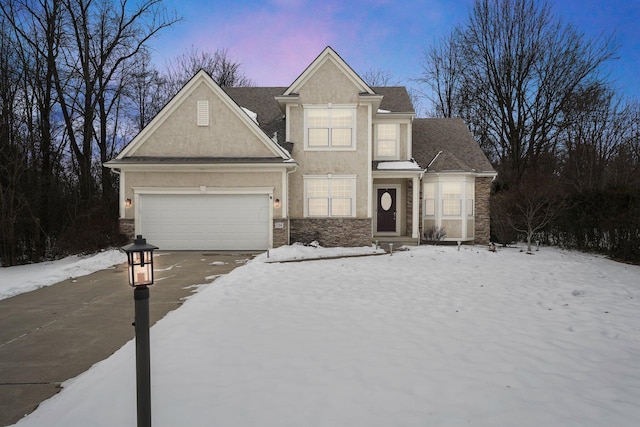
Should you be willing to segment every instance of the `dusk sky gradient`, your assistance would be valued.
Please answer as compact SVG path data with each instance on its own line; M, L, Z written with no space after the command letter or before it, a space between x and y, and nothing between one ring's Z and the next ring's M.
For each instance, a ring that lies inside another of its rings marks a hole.
M242 70L257 86L287 86L293 82L326 46L331 46L359 74L379 69L392 76L392 84L417 87L412 80L421 76L426 49L436 40L450 33L454 26L465 23L473 0L354 0L326 0L322 1L300 0L241 0L235 1L205 0L190 1L164 0L165 7L176 12L183 20L154 39L152 43L156 65L162 69L166 60L194 47L203 50L227 49L231 59L242 64ZM607 69L619 93L640 100L640 0L550 0L554 13L589 37L613 34L619 46L618 59L609 63Z

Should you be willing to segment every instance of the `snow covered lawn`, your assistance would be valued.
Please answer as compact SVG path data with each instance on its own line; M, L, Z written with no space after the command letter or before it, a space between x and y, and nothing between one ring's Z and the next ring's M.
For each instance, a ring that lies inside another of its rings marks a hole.
M492 253L481 247L424 247L389 255L287 263L268 263L265 254L203 288L179 309L169 314L152 328L152 406L154 426L559 426L640 426L640 267L620 264L596 256L545 248L531 256L511 248ZM64 390L18 424L22 426L135 426L135 361L133 341L128 343L111 357L64 385ZM272 250L270 260L287 258L288 251L299 257L299 247ZM330 254L332 250L305 248L312 253Z
M115 249L102 252L98 254L86 256L70 256L60 260L28 265L0 268L0 300L43 287L52 285L71 278L79 277L126 262L127 258L125 253Z

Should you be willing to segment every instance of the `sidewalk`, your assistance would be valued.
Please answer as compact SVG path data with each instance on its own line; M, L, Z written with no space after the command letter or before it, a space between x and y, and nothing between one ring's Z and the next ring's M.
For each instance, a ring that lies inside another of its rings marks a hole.
M0 426L11 425L35 409L39 403L58 393L62 382L78 375L117 350L134 336L133 320L134 316L133 290L128 286L125 264L0 301ZM169 312L179 307L194 290L193 285L205 284L241 265L254 255L233 253L214 254L199 251L195 252L157 252L154 257L155 286L150 287L150 324L152 325Z

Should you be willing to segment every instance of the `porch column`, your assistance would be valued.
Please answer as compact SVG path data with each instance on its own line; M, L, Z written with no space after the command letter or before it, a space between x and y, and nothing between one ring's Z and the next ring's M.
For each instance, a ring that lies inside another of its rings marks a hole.
M419 230L419 209L421 201L419 196L420 192L420 181L418 176L413 176L413 189L412 218L413 218L412 225L412 238L420 239Z

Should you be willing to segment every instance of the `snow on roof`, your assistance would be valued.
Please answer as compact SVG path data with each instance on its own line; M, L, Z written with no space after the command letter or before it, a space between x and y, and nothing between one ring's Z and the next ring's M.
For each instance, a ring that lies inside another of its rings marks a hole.
M244 107L241 107L246 114L257 124L259 125L257 118L257 113L254 112Z
M382 162L378 164L377 169L380 170L405 170L409 169L416 170L421 170L420 166L416 162L411 160L405 161L396 161Z
M379 109L378 108L377 113L388 113L392 112L389 110Z

